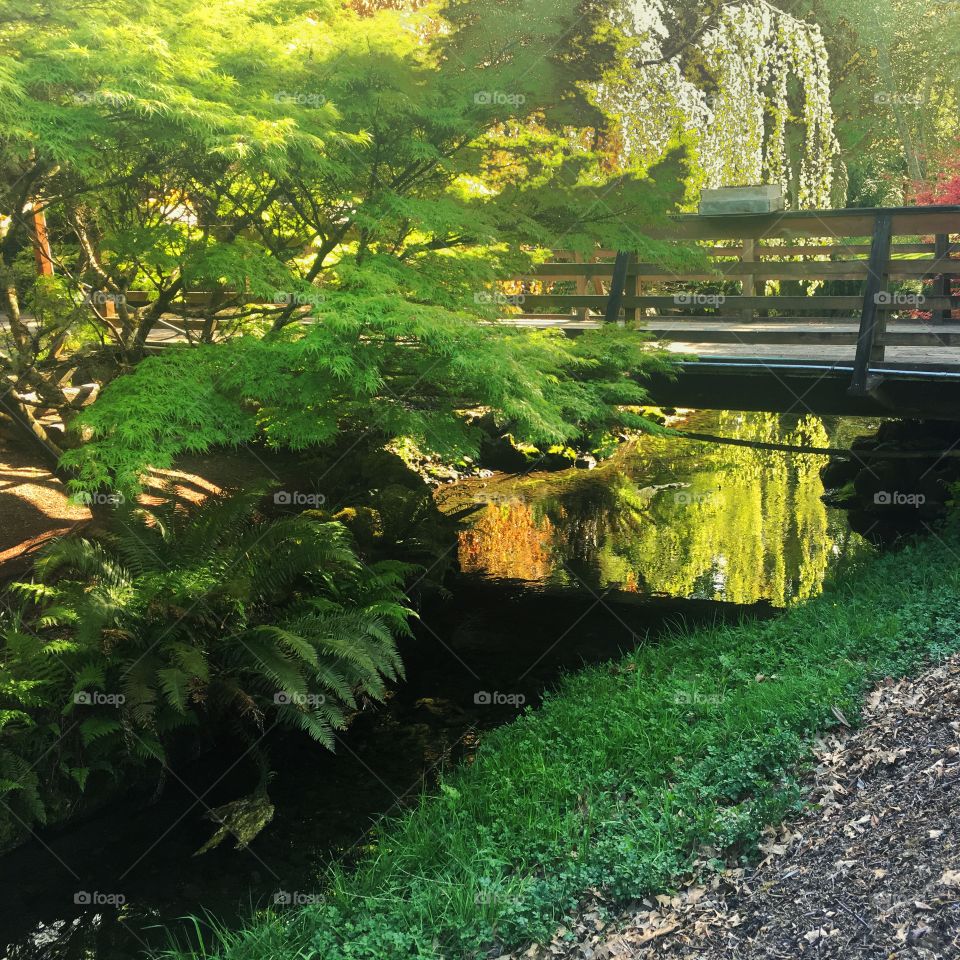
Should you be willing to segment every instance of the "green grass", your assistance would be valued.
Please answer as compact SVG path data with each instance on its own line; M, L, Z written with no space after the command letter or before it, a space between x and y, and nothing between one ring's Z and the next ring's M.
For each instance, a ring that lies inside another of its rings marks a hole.
M662 891L689 866L692 850L705 843L747 854L764 825L778 820L801 803L797 780L813 734L835 723L834 706L854 719L862 692L880 676L905 673L960 647L960 567L957 541L932 538L897 554L869 559L821 597L791 609L774 621L677 632L612 664L591 668L565 679L541 707L487 737L474 764L448 777L439 796L424 797L415 810L382 826L358 870L332 870L323 903L286 914L260 914L243 931L222 933L213 948L232 960L463 957L482 947L513 946L549 935L586 889L599 885L621 899Z

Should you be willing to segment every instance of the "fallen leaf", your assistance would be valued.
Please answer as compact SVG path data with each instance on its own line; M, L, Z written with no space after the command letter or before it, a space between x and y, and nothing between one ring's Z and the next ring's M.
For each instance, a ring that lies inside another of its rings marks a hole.
M839 721L842 725L846 727L851 727L849 722L841 710L837 706L832 706L831 710L834 715Z
M679 921L673 921L656 930L647 932L635 942L642 944L663 936L671 932L679 926Z

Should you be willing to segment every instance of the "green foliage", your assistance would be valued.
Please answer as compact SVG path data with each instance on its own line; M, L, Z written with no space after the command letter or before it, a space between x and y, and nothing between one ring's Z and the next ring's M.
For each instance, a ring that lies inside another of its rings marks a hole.
M382 699L386 682L403 673L394 638L405 631L409 615L401 589L408 567L390 561L367 566L357 557L344 527L304 515L270 521L257 512L257 493L211 500L195 511L123 509L111 532L95 540L64 538L46 549L36 565L36 581L13 585L23 602L4 622L0 654L0 788L16 800L15 814L27 823L45 818L36 777L47 777L49 793L75 796L86 789L90 774L117 775L124 766L165 762L169 748L186 737L199 749L227 733L254 744L275 725L301 731L332 749L334 731L343 728L360 694Z
M78 425L90 448L65 462L80 469L85 489L103 481L129 488L146 465L167 462L176 452L263 434L272 442L294 447L330 441L342 427L367 422L387 439L408 434L426 449L466 448L450 412L457 406L490 405L517 432L561 442L622 421L616 404L640 396L628 376L665 362L646 345L591 333L576 345L554 336L496 334L486 323L498 314L497 283L556 249L623 248L675 268L696 258L646 235L682 197L686 162L682 150L663 151L657 166L618 168L603 149L599 133L612 121L590 101L590 90L625 52L605 5L586 0L459 0L417 12L387 9L361 16L346 2L130 0L39 12L44 30L26 27L24 0L0 0L0 44L11 92L0 109L0 211L12 218L1 252L6 263L30 248L30 227L20 212L41 191L57 258L77 297L114 298L117 317L98 311L93 321L101 342L86 342L82 358L98 380L109 380L142 360L148 334L160 317L198 320L188 339L209 345L199 353L137 368L135 384L108 390ZM39 387L70 417L59 387L75 356L38 357L34 340L16 324L0 357L25 405ZM209 306L187 306L181 295L192 288L213 291ZM150 290L153 303L141 307L125 298L128 290ZM237 343L211 346L216 320L220 337L244 336Z
M114 383L80 421L93 440L65 455L64 464L76 471L75 488L92 490L107 484L128 492L136 489L144 466L168 467L179 452L247 442L261 433L271 445L302 449L331 442L344 429L373 438L411 437L421 449L451 458L476 454L481 437L457 412L478 401L496 408L518 437L545 445L576 438L593 443L612 427L656 428L626 406L644 404L648 395L636 379L624 376L624 371L670 370L669 361L650 355L637 333L616 327L572 342L553 332L504 334L432 306L415 308L399 298L373 314L366 300L345 295L334 298L334 312L304 333L288 331L264 341L249 336L220 345L173 351L145 360L133 374Z
M960 6L939 0L891 0L882 4L871 0L815 0L811 3L794 4L821 23L833 66L833 101L850 184L849 195L852 206L880 206L914 202L916 192L935 186L960 137L960 78L951 66L960 50Z
M623 660L569 676L539 709L487 736L474 762L448 777L438 797L425 798L409 814L382 824L373 837L373 853L353 872L337 868L330 873L323 903L285 915L268 913L245 930L223 933L206 955L242 960L301 955L343 960L485 955L490 946L502 953L548 935L588 888L599 887L624 900L662 892L690 865L692 852L703 844L747 852L765 825L779 820L800 802L796 775L812 736L835 722L834 706L853 718L862 691L876 679L913 669L926 658L957 651L960 571L954 561L956 538L926 541L897 555L874 558L819 598L793 607L775 621L684 631L632 653Z

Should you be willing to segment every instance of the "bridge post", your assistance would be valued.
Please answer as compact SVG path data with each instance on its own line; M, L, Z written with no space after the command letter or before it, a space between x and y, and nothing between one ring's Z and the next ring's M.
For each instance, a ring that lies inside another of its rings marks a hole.
M578 276L576 282L576 292L578 296L583 296L587 294L587 280L585 276ZM582 307L576 311L576 318L582 321L587 319L589 315L589 307ZM573 257L575 263L579 264L584 262L584 258L582 254L578 252L574 252Z
M852 395L866 395L876 386L868 374L871 361L884 359L884 346L877 344L878 335L882 336L886 326L886 314L879 309L879 294L883 291L889 266L892 237L892 214L887 210L876 215L867 275L865 283L863 305L857 343L853 377L849 390Z
M741 263L754 263L756 259L756 240L752 238L743 238L743 252L741 256ZM742 276L741 297L756 297L756 280L753 274ZM743 309L742 320L748 323L753 321L756 316L755 309Z
M633 289L633 294L637 299L643 295L644 287L643 281L639 275L634 278ZM639 327L642 323L645 315L642 307L638 306L633 309L633 317L635 325Z
M935 250L934 257L935 261L944 261L948 259L950 250L949 235L945 234L936 234L935 239ZM949 274L943 273L934 284L934 296L950 297L952 292L952 283L953 277ZM942 322L949 322L952 317L952 310L948 307L945 311L933 312L932 319L938 319Z
M618 321L624 295L629 267L633 255L627 252L617 251L611 286L605 313L605 322L610 323Z

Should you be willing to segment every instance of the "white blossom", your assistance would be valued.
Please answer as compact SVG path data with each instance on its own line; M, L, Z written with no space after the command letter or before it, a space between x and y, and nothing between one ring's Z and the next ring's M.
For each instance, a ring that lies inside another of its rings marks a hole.
M630 0L617 17L620 26L635 43L633 75L608 82L598 92L600 101L620 117L625 160L651 164L679 137L692 145L697 161L698 186L710 187L779 182L795 208L830 207L835 168L840 159L830 100L830 71L827 51L818 26L798 20L762 0L747 0L722 10L718 24L695 41L718 88L709 94L684 76L677 58L662 61L668 31L664 25L666 0ZM791 129L800 133L798 169L794 167L788 146ZM791 113L791 90L794 102L800 100L799 116Z

